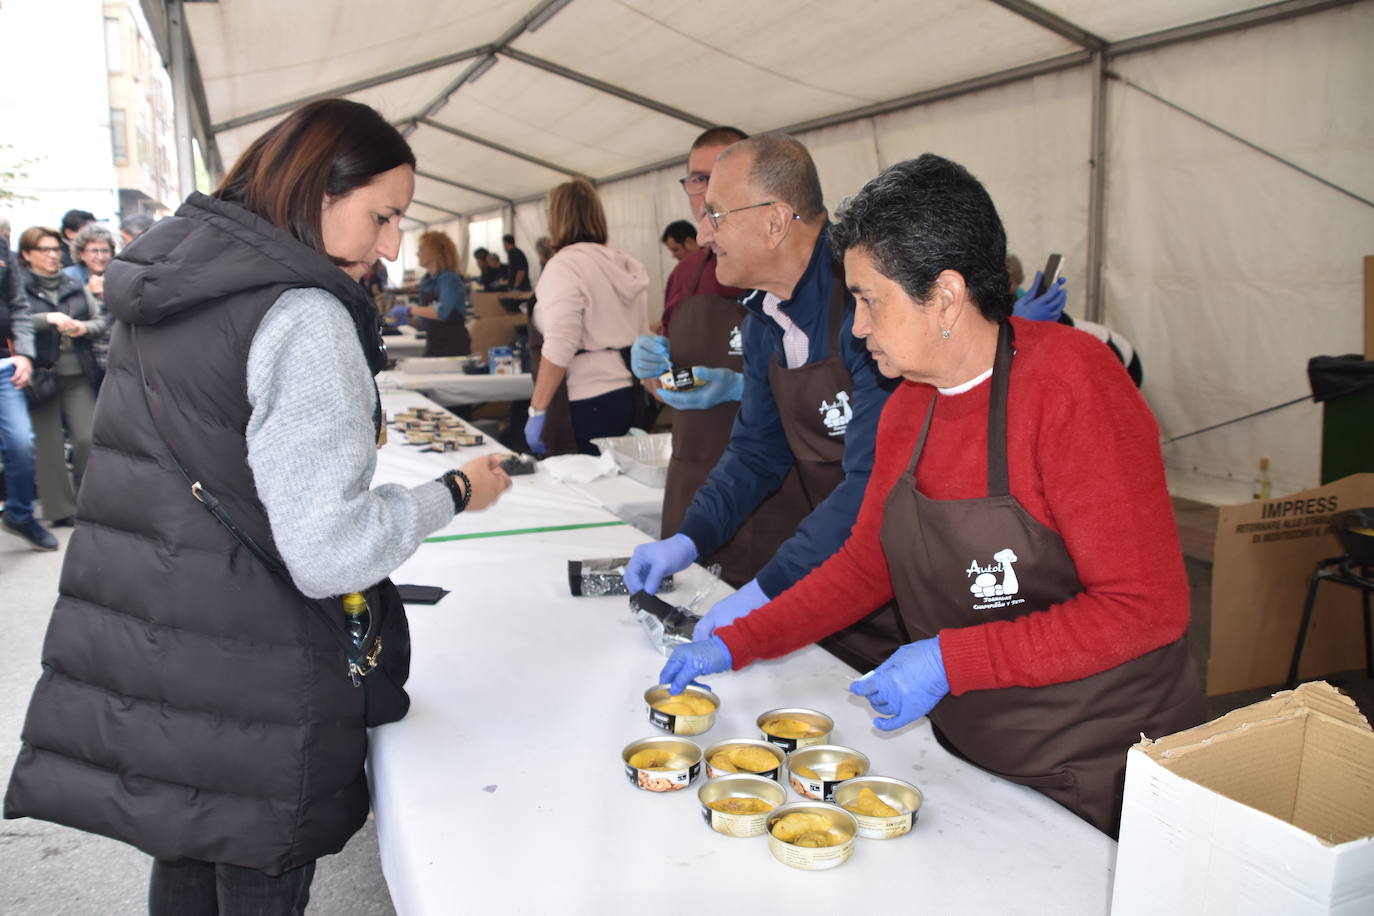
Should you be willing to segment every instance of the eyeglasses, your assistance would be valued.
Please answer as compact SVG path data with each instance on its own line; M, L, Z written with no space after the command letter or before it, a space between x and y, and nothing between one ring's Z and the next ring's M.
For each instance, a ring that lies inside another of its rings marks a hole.
M62 248L55 246L37 246L32 250L45 254L60 254Z
M704 215L709 219L714 229L718 229L721 221L727 216L732 213L757 208L770 206L778 204L783 202L773 200L721 211L712 210L708 207ZM799 215L794 211L792 219L799 219Z
M112 256L112 251L108 248L87 247L81 253L94 256Z
M678 180L687 194L695 194L702 193L705 189L709 181L710 176L709 173L704 173L696 172Z

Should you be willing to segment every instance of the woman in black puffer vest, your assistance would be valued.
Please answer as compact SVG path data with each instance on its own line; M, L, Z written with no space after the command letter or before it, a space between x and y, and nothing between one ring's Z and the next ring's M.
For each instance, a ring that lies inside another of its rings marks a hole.
M384 365L374 307L357 281L369 262L397 255L400 220L414 192L414 158L402 137L371 108L336 98L303 107L249 147L212 198L197 194L125 249L107 271L106 302L116 323L95 426L95 444L44 647L43 664L3 809L7 817L34 816L123 840L153 855L150 913L251 912L262 915L303 913L317 857L340 850L368 815L364 694L348 677L340 595L365 590L388 574L458 511L489 506L509 482L490 455L417 486L370 486L381 416L373 375ZM290 577L277 575L196 500L188 479L216 495L240 529L281 561ZM327 611L322 619L305 606L309 598Z

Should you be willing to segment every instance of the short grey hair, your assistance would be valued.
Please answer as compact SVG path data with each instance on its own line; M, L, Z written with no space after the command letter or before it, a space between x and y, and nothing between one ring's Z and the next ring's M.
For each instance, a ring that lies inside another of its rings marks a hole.
M104 241L110 248L112 256L115 250L113 237L110 231L99 223L90 223L80 229L71 240L72 256L79 258L87 246L94 242Z
M132 237L136 237L147 231L155 222L154 218L147 214L132 214L121 221L121 230Z
M807 223L825 214L822 191L816 166L805 146L789 134L774 132L748 138L733 144L721 153L718 162L738 153L747 152L753 156L748 179L755 188L773 199L787 204Z

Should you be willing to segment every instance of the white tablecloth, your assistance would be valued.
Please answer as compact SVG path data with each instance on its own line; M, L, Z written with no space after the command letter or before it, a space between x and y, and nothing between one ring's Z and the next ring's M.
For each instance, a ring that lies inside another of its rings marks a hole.
M559 485L542 472L515 480L512 490L488 512L459 515L440 537L573 525L607 525L428 542L392 577L398 582L442 585L453 590L439 605L409 607L414 649L409 716L373 732L369 764L383 868L398 913L407 916L456 913L805 913L817 909L866 913L1103 913L1108 907L1115 843L1045 797L957 761L936 745L926 720L892 735L873 729L867 704L846 692L855 672L816 647L708 680L723 702L715 728L696 739L702 747L728 737L756 736L755 717L770 708L798 705L821 709L837 722L832 740L867 753L874 773L902 778L922 788L927 800L912 834L889 842L859 839L851 861L832 871L802 874L773 860L765 838L733 839L710 831L700 818L696 789L661 795L639 791L626 782L619 754L626 743L658 733L647 721L642 692L655 683L664 659L648 644L623 597L572 598L566 580L566 560L626 555L647 536L616 521L589 489ZM440 455L394 444L383 449L376 481L415 482L468 459L476 448ZM681 604L709 577L693 566L670 597ZM418 398L396 392L383 397L389 411ZM717 583L705 606L729 589Z
M529 373L506 375L467 375L457 372L418 373L390 370L379 374L378 383L382 389L403 389L421 392L433 401L447 405L458 405L504 401L529 400L533 392L533 380Z
M386 336L381 339L387 348L389 358L397 359L422 356L425 345L425 340L418 337L413 327L408 325L397 328L399 334Z

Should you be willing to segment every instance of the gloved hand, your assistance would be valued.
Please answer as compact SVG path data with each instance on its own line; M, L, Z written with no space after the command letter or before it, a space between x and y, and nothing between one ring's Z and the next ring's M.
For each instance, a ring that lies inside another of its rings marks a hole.
M529 416L524 429L524 435L531 452L538 455L546 454L547 449L542 440L542 434L547 416L542 414L537 416Z
M939 643L937 637L902 646L873 671L851 683L850 691L866 698L880 716L872 721L875 726L883 731L893 731L929 713L950 691Z
M1057 321L1064 310L1066 301L1065 278L1060 276L1052 286L1039 296L1034 296L1033 292L1040 284L1042 272L1037 270L1034 280L1028 288L1032 291L1025 294L1014 303L1013 315L1030 320Z
M659 675L659 684L669 684L670 694L679 694L698 677L732 669L732 657L724 642L718 637L713 636L709 639L695 641L676 647Z
M657 394L666 404L680 410L694 410L705 409L724 403L742 399L743 374L727 368L713 368L697 366L692 368L700 383L695 389L680 392L660 389Z
M697 559L698 551L693 542L685 534L676 534L667 539L641 545L635 549L624 574L625 583L631 594L643 590L655 594L664 576L683 570Z
M408 305L395 305L389 310L388 314L394 321L397 326L405 326L408 322L410 313Z
M745 616L768 602L768 598L755 579L748 582L733 594L716 603L706 615L702 617L695 626L693 640L704 640L711 636L717 628L724 627Z
M655 335L639 335L631 346L631 368L636 377L642 379L655 378L670 369L670 343L666 337Z

